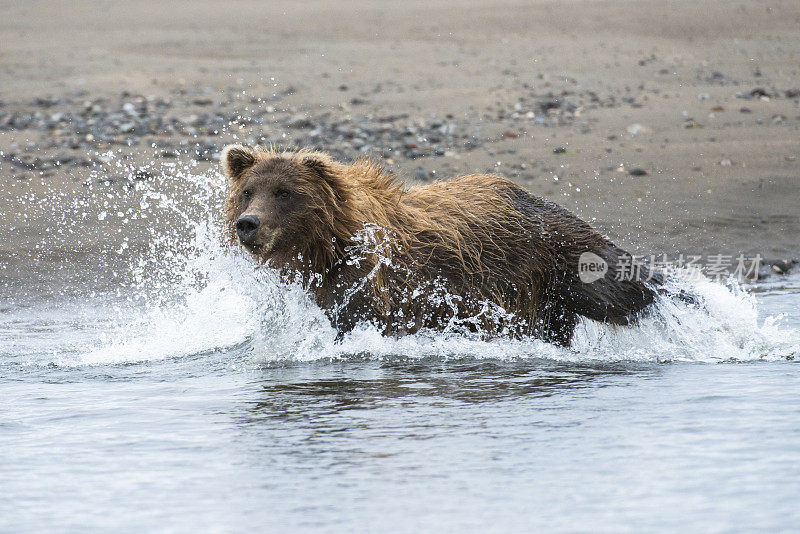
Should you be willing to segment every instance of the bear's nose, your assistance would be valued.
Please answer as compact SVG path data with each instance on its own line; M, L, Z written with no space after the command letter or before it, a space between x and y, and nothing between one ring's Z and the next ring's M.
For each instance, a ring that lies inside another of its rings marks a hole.
M253 215L244 215L239 217L236 223L236 232L240 239L244 241L249 241L254 237L260 225L260 222L257 216Z

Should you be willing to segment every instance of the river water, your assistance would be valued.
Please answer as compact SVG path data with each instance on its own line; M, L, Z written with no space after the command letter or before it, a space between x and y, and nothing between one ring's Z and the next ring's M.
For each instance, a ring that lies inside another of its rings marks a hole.
M98 191L91 202L76 201L62 220L84 229L86 221L158 220L167 213L184 221L181 232L151 227L144 247L128 246L125 236L113 238L101 257L118 258L104 267L71 255L72 269L60 279L35 259L6 262L0 299L0 532L80 531L349 531L576 531L641 532L686 530L711 532L794 531L800 523L800 322L800 277L782 277L740 288L704 280L690 282L704 304L698 309L665 300L637 328L615 329L583 323L570 350L531 340L479 340L450 331L387 339L365 326L338 342L323 314L298 287L286 287L240 252L225 248L213 215L219 207L208 181L194 176L188 202L158 194L148 186L136 187L138 218L115 208L115 196L103 193L108 209L95 209ZM85 274L102 270L102 280Z

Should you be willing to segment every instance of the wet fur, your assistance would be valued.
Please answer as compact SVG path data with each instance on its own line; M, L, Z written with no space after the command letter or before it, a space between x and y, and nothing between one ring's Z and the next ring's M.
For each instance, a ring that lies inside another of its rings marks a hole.
M615 280L618 261L631 256L567 210L545 199L531 195L509 180L495 175L471 175L411 188L377 165L364 159L348 165L333 161L327 154L310 151L279 152L271 149L250 149L236 145L227 148L221 160L230 185L223 212L232 240L236 242L235 223L244 210L241 203L242 185L256 173L277 173L289 180L300 196L308 200L301 226L283 230L293 236L289 245L263 253L251 249L254 257L291 275L301 275L340 332L347 332L362 318L379 324L386 333L412 333L422 328L440 328L454 325L486 335L534 336L562 345L569 345L579 315L621 326L629 323L654 300L654 291L640 280ZM578 279L578 257L587 250L605 259L610 267L605 277L589 285ZM365 252L357 237L367 225L371 225L381 253ZM353 294L348 290L361 284L365 287ZM391 264L380 260L388 255Z

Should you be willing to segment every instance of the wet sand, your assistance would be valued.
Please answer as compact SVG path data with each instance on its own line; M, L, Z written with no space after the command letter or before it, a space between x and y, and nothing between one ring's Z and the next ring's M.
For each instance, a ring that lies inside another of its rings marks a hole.
M58 213L61 203L49 203L55 190L60 199L87 196L87 187L120 189L132 178L98 156L112 149L136 168L153 162L197 161L197 171L214 167L217 150L232 140L318 146L346 159L368 154L412 181L489 171L509 176L532 192L564 204L636 254L761 255L768 260L800 256L800 92L800 5L796 1L728 2L574 0L557 2L303 2L171 2L103 3L0 2L4 16L0 24L0 151L0 261L22 278L29 260L42 257L57 266L65 256L99 254L95 240L118 238L102 233L102 223L89 217L86 230L98 237L70 243L49 238L61 220L79 215ZM220 120L241 116L236 125L217 128Z

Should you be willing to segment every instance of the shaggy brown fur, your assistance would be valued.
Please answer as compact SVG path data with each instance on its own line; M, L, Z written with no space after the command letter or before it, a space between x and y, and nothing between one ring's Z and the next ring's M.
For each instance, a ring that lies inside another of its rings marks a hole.
M241 243L255 258L286 273L301 276L340 332L349 331L359 320L372 320L389 333L415 332L421 328L459 327L489 335L535 336L560 344L568 345L579 315L624 326L653 301L654 292L639 280L615 280L618 261L631 257L572 213L545 199L532 196L507 179L493 175L473 175L411 188L377 165L364 159L349 165L336 162L324 153L309 151L282 152L231 145L222 153L222 165L230 184L223 211L232 241ZM587 250L603 258L610 265L605 277L590 284L578 279L578 257Z

